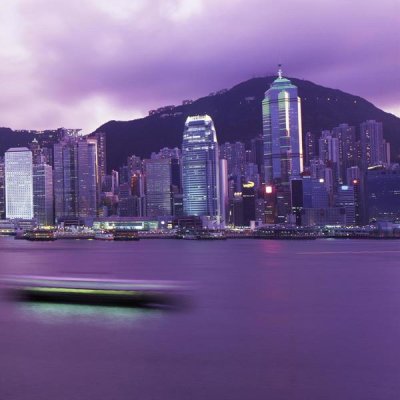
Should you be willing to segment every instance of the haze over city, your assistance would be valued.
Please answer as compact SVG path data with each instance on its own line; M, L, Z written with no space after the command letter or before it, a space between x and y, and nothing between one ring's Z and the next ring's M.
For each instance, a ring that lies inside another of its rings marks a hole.
M127 120L145 116L150 109L169 104L178 104L184 99L194 99L219 89L228 88L253 76L275 75L277 63L282 63L286 76L302 78L364 97L382 109L400 116L399 90L400 86L400 50L398 28L400 21L400 3L396 0L372 1L282 1L278 2L255 0L246 1L230 0L153 1L127 0L52 1L4 0L0 17L0 83L2 90L0 101L0 125L18 129L52 129L60 126L83 128L87 134L110 119Z

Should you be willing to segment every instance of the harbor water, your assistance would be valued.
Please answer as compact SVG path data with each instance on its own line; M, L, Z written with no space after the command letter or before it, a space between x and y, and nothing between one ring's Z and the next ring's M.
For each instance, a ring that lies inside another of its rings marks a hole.
M16 302L1 291L0 316L0 400L150 399L283 400L341 399L388 400L400 399L400 240L338 240L322 239L307 241L259 240L195 241L175 240L141 240L137 242L123 242L78 240L47 242L32 242L3 237L0 241L0 277L18 274L86 278L185 281L190 289L190 303L172 310L138 308Z

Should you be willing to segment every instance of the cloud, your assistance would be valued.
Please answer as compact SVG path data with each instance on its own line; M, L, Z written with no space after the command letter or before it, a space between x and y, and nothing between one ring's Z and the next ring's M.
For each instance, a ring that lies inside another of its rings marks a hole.
M104 0L34 0L5 0L0 17L0 79L2 90L0 102L0 125L8 125L14 128L81 127L90 131L110 119L129 119L146 114L148 109L167 104L179 103L183 98L194 98L237 83L254 75L262 75L276 71L276 63L283 62L285 73L363 96L377 105L392 111L400 109L399 93L400 45L396 28L399 24L400 8L396 0L374 2L335 0L282 0L278 3L270 0L189 0L115 0L111 2Z

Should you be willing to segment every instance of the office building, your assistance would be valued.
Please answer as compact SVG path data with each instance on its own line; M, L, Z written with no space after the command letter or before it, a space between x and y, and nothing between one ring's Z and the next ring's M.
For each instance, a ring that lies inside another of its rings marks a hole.
M53 185L53 172L51 166L46 164L37 164L33 166L33 195L34 217L39 225L50 226L54 224L54 205L53 198L54 200Z
M304 166L310 167L310 161L317 158L318 148L318 142L315 136L312 132L308 132L305 134L304 149Z
M96 217L97 212L98 181L97 168L97 140L80 137L69 137L54 145L54 182L55 204L55 215L57 222L65 219L88 218Z
M246 151L244 143L240 142L231 143L229 142L220 145L220 158L227 159L227 164L228 176L232 176L239 177L243 176L245 172L246 156Z
M360 135L361 157L361 165L364 171L369 167L374 166L382 165L387 163L387 149L386 144L383 138L383 130L382 123L374 120L369 120L360 124Z
M154 158L152 159L148 159L144 161L144 166L146 186L146 198L147 216L155 217L156 216L161 216L172 215L172 162L171 158Z
M380 167L370 168L366 173L366 203L368 222L378 221L395 221L400 219L400 169L398 165L396 165L389 168Z
M33 204L33 191L32 162L32 153L28 148L23 147L19 148L10 148L5 154L5 186L6 208L6 218L11 219L33 219L34 215Z
M218 146L216 132L212 119L208 115L188 117L185 124L182 146L182 184L184 213L188 216L204 216L209 217L217 223L221 223L221 196Z
M265 179L266 183L269 184L278 181L283 184L289 185L290 178L299 176L303 169L301 106L297 88L291 81L281 76L283 71L279 70L279 76L272 84L265 94L265 98L262 103L263 122L264 157Z
M354 187L353 185L340 185L337 192L336 199L336 207L344 208L346 216L345 223L347 225L356 225L356 199Z
M332 135L338 139L339 149L339 178L342 183L348 184L347 177L347 169L357 165L358 160L357 156L356 139L355 127L347 124L340 124L339 126L332 129Z
M263 125L264 155L264 177L267 185L274 185L276 189L277 222L285 222L291 211L290 198L290 179L299 176L303 169L303 152L302 137L301 104L297 88L287 79L282 77L282 71L279 70L278 77L266 92L265 97L262 103Z

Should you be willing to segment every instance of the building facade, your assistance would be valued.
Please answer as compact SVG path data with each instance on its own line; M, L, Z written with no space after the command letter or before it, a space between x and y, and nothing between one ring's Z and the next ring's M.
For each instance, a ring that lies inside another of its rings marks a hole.
M278 78L273 82L270 88L266 91L264 99L262 103L263 121L264 157L265 179L266 183L269 184L277 180L284 184L289 184L290 178L299 176L303 169L302 129L301 114L301 104L297 88L290 80L283 78L280 69Z
M54 197L53 188L53 172L51 166L46 164L37 164L33 166L33 195L34 217L39 225L52 226L54 223L54 205L53 201Z
M185 215L202 216L207 216L220 223L221 216L220 179L218 146L216 132L212 118L208 115L188 117L185 124L182 146L182 176L183 206Z
M5 186L6 208L6 218L11 219L33 219L34 216L33 201L32 153L28 148L23 147L19 148L10 148L5 154Z
M54 183L55 205L55 216L57 220L68 218L84 218L95 217L97 213L98 179L97 170L97 143L95 139L79 138L68 138L54 145Z

